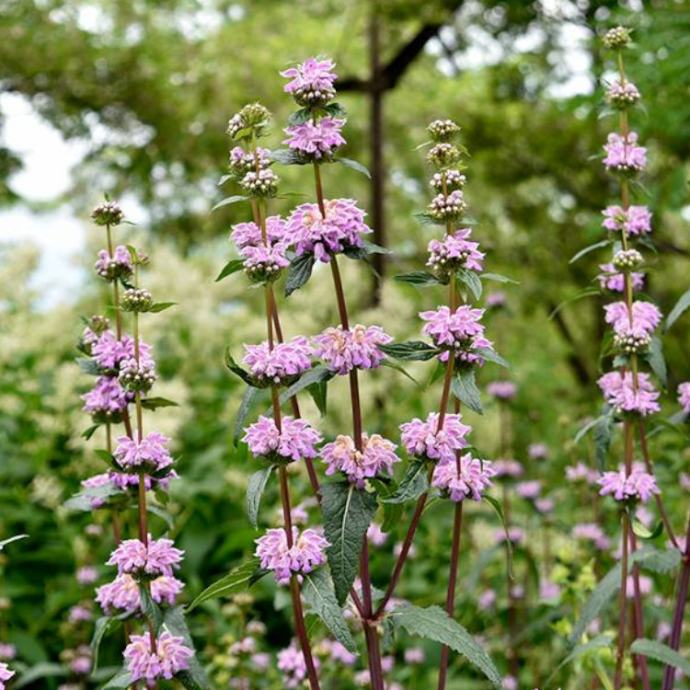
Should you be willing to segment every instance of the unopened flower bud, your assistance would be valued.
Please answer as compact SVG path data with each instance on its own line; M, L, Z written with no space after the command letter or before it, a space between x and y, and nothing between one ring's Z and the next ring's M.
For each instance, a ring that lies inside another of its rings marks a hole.
M124 219L124 214L117 202L111 201L106 201L96 206L91 213L91 217L97 225L106 226L115 226L120 224Z
M453 169L448 169L441 173L435 173L430 181L430 185L437 191L452 191L456 189L460 189L464 187L467 178L459 170Z
M121 365L118 379L121 385L127 390L131 392L145 392L149 391L155 382L156 378L155 366L153 362L149 361L138 362L133 358L123 362Z
M434 142L450 142L459 133L461 128L454 122L449 119L439 119L431 122L427 129Z
M100 334L107 330L110 324L109 319L104 316L100 315L93 315L89 320L88 326L95 334Z
M431 149L427 155L427 158L431 163L440 168L445 168L459 161L461 157L461 152L457 147L449 143L438 143Z
M130 288L125 291L122 297L121 304L123 310L129 312L146 312L151 308L153 301L150 291L138 288Z
M270 121L270 112L262 105L258 103L253 103L245 106L229 120L228 125L227 132L232 139L237 139L250 138L253 136L261 136L264 132Z
M637 103L640 99L641 95L637 87L631 82L626 82L614 81L608 88L606 96L607 100L611 106L619 110L623 110Z
M615 268L621 271L629 271L639 266L643 263L643 256L637 249L629 249L627 250L622 250L616 253L613 259L613 263Z
M454 220L460 218L465 211L467 207L461 191L456 190L447 195L440 194L433 198L428 207L428 212L435 220Z
M241 187L250 195L260 197L272 197L276 195L279 178L271 169L264 169L257 172L248 172L242 179L240 183Z
M630 29L620 26L608 30L603 39L603 42L606 48L613 50L619 50L627 47L631 41L631 33Z
M617 349L626 354L640 353L645 351L648 349L651 342L651 336L647 334L641 334L637 335L629 334L614 334L613 344Z

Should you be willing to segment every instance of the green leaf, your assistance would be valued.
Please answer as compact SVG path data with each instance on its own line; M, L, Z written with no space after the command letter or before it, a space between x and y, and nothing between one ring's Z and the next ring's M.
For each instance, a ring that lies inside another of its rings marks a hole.
M395 275L393 280L417 286L424 286L444 284L435 276L428 272L420 271L407 272L409 273Z
M163 615L159 606L152 598L149 588L142 583L139 584L140 604L141 612L153 627L155 632L158 633L163 622Z
M20 534L11 537L4 540L0 541L0 551L2 551L6 545L23 539L28 538L29 534Z
M83 432L82 431L81 437L87 440L90 440L98 429L100 428L101 424L96 424L89 427Z
M74 495L62 505L69 510L93 511L92 502L93 499L105 499L122 493L120 489L111 484L103 486L87 488L80 492Z
M246 589L263 576L264 572L259 569L259 561L256 557L235 568L228 574L210 585L199 594L186 608L187 612L190 612L201 604L215 598L229 596L235 593Z
M216 204L212 207L211 212L212 212L222 207L245 201L250 199L250 196L240 195L235 195L226 198L222 200Z
M369 179L371 179L371 175L368 169L362 164L357 161L342 157L337 157L333 160L338 163L339 163L364 175Z
M612 643L612 639L611 635L605 634L601 634L591 640L576 647L567 656L556 668L546 681L545 684L548 687L553 679L556 677L559 670L573 661L591 652L596 650L610 647Z
M480 300L482 293L482 283L477 273L467 269L461 268L456 271L457 278L460 283L465 285L469 289L475 300Z
M406 341L406 342L378 345L379 349L387 355L395 359L403 361L425 361L430 359L439 353L438 349L427 343L420 341Z
M664 328L667 332L678 319L690 306L690 289L688 289L679 299L666 318L666 322Z
M292 126L303 124L311 120L312 116L312 110L309 108L301 108L296 111L292 112L287 119L287 125Z
M460 400L471 409L479 414L483 414L480 392L475 381L475 373L474 369L467 369L455 373L452 380L451 387L452 393Z
M485 360L490 362L495 363L504 368L508 369L510 368L510 364L494 350L490 348L484 347L476 349L476 353L480 355Z
M18 689L30 684L41 678L67 676L68 674L66 667L60 664L48 662L44 662L35 664L19 677L16 682L12 684L12 688Z
M221 271L215 281L218 282L222 280L226 277L235 273L242 270L245 262L241 259L233 259L226 264Z
M269 480L274 467L271 465L259 470L251 475L248 483L246 495L246 508L248 517L251 525L255 528L257 528L258 515L260 506L261 498Z
M101 642L105 636L122 623L117 618L104 616L97 619L94 626L94 631L90 645L92 654L92 659L93 665L92 672L98 671L99 661L99 653Z
M481 279L501 283L520 284L519 282L513 279L503 275L489 272L485 273L481 273Z
M565 306L571 303L587 297L599 296L601 294L598 288L587 288L586 289L579 291L574 295L564 300L551 311L548 317L549 320L553 319Z
M606 464L606 460L610 445L613 431L615 424L613 414L607 414L599 417L594 425L593 431L595 447L595 457L598 469L602 472Z
M663 347L661 339L657 336L652 336L648 351L645 356L646 359L654 373L666 389L668 384L667 375L667 367L663 352Z
M345 118L347 113L345 108L341 104L337 102L333 102L323 106L322 109L328 113L331 117L338 118Z
M245 391L233 425L233 442L236 446L244 429L244 425L250 410L257 398L262 394L261 390L249 384Z
M129 688L132 684L131 676L127 670L123 669L110 679L106 684L102 686L101 690L117 690L125 688Z
M322 507L325 535L330 544L327 554L335 589L336 597L339 604L344 602L357 575L360 553L364 537L377 508L376 497L364 491L356 489L354 485L344 482L322 484Z
M495 498L487 494L486 494L481 497L494 509L500 520L504 531L505 537L504 543L506 551L508 576L512 578L513 568L513 549L512 542L509 535L509 527L505 517L502 504Z
M632 517L632 528L635 535L644 540L652 540L659 536L663 531L664 527L662 521L659 521L652 531L650 529L636 518Z
M631 652L635 654L645 656L661 662L668 666L671 666L680 669L685 675L690 675L690 662L673 649L655 640L643 638L634 641L631 647Z
M185 618L185 613L183 607L179 606L167 610L163 622L165 628L173 635L182 637L186 646L192 649L195 649ZM189 690L206 690L210 687L205 674L197 658L196 653L189 661L189 669L174 676Z
M155 303L148 309L148 313L159 313L172 307L176 305L176 302L158 302L160 303Z
M287 277L285 287L285 295L288 296L305 285L311 276L315 261L313 254L303 254L294 258L291 262L288 268Z
M101 369L93 358L88 357L80 357L75 359L76 362L82 371L88 375L97 376L101 375Z
M399 504L418 499L420 496L428 491L429 487L427 463L424 459L418 458L414 458L409 463L396 491L388 496L382 499L383 504Z
M156 516L165 522L167 526L170 530L174 529L174 519L172 515L165 510L160 506L151 502L147 502L147 511Z
M230 352L230 348L227 348L225 354L225 366L234 374L247 384L251 386L255 385L254 379L248 371L247 371L236 362Z
M576 262L583 257L589 253L597 249L602 248L611 244L611 239L606 239L588 246L578 252L570 259L569 263L572 264Z
M301 592L304 600L311 612L318 616L335 638L351 652L357 654L357 646L353 639L342 610L336 599L331 579L326 568L319 568L311 573L303 575L303 581L301 587Z
M277 149L272 151L271 152L271 159L285 165L303 165L309 162L302 158L292 149Z
M154 411L159 408L167 407L178 406L178 403L165 398L159 397L149 397L141 400L141 404L143 408L152 411Z
M322 382L326 382L333 378L335 374L328 369L325 365L320 364L305 372L300 378L289 386L286 390L281 393L280 398L281 405L287 403L291 398L296 396L300 392L315 384Z
M393 369L401 373L410 380L418 386L420 385L418 381L411 375L407 371L403 366L392 360L388 359L383 359L380 363L380 365Z
M499 689L503 687L502 678L493 662L485 650L468 632L465 628L448 616L444 610L437 606L423 608L411 605L406 605L400 608L395 609L391 616L396 625L405 629L409 634L432 640L447 646L462 655L485 675L494 686Z
M325 416L327 412L327 396L328 390L327 381L325 379L308 385L307 390L314 402L322 417Z

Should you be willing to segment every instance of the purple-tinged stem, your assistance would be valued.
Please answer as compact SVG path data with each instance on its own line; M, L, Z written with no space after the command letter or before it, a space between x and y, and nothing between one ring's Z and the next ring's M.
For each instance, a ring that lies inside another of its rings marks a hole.
M682 567L678 578L676 601L673 617L672 627L669 642L669 647L675 651L679 650L682 631L684 615L690 581L690 517L688 521L685 538L685 547L683 551ZM675 667L671 665L667 665L664 670L662 690L672 690L674 683L676 671Z
M627 601L628 548L628 544L629 518L628 513L624 511L622 517L622 534L623 536L622 543L621 576L620 595L620 612L614 684L614 690L621 690L622 684L623 665L625 654L625 644Z

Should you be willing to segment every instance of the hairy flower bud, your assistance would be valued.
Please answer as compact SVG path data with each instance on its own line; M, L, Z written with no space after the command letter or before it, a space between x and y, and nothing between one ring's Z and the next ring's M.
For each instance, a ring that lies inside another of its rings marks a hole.
M124 214L117 202L111 201L105 201L94 208L91 214L91 217L96 224L103 226L115 226L120 224L124 219Z
M466 176L456 169L448 169L441 173L435 173L430 181L430 185L438 192L449 192L454 190L463 188L466 181Z
M129 312L145 312L149 310L153 304L152 294L147 290L139 288L130 288L125 291L122 297L121 304L123 310Z
M639 266L643 263L643 256L637 249L629 249L618 251L613 258L613 264L615 268L621 271L628 272Z
M449 143L439 143L430 149L427 155L428 161L440 168L444 168L458 162L461 157L461 152L457 147Z
M432 121L429 125L427 129L431 137L434 142L450 142L459 133L461 128L454 122L449 119L440 119Z
M608 88L606 96L607 100L612 107L623 110L630 106L634 105L640 100L641 96L639 91L633 83L629 82L614 81Z
M259 103L245 105L245 106L229 120L227 130L228 135L234 140L262 136L267 128L271 118L270 112L264 106Z
M618 26L611 29L604 35L603 42L606 48L613 50L619 50L628 47L631 41L631 30L622 26Z
M149 391L155 382L156 376L155 365L151 360L137 362L135 358L123 361L120 366L120 370L118 379L121 385L127 390L133 392L145 392Z
M277 193L278 177L271 169L261 169L263 170L249 172L245 174L240 183L241 187L251 196L262 197L273 197Z
M442 193L433 198L428 207L428 213L436 220L446 221L459 219L467 209L467 205L460 190L456 190L447 195Z

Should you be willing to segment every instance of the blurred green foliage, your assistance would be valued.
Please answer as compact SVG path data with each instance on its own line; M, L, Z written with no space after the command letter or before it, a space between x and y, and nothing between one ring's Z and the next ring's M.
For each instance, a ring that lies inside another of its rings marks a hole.
M633 114L635 127L650 148L651 166L638 198L653 207L656 253L648 292L666 313L688 284L687 186L690 133L690 11L684 2L656 1L633 13L615 3L429 2L390 0L379 4L383 63L393 59L425 25L444 24L439 42L419 54L385 97L386 218L393 256L388 273L419 269L430 232L411 217L428 199L421 143L430 118L451 117L462 125L470 153L467 195L490 271L510 275L521 284L506 286L508 309L488 315L489 334L509 361L520 393L512 406L511 452L525 462L529 443L547 443L549 459L527 462L528 477L541 480L558 509L547 519L516 498L512 518L534 536L515 555L516 582L525 588L518 607L522 661L520 687L540 687L567 653L565 639L592 584L615 561L568 538L573 524L598 519L612 540L618 531L614 508L563 482L565 465L594 460L590 438L573 444L575 432L599 404L596 388L602 330L600 297L574 301L549 320L555 307L591 284L601 253L568 263L577 250L600 239L600 210L617 192L594 159L612 122L601 117L601 86L586 95L562 95L559 89L572 75L572 53L592 62L584 78L604 78L611 68L593 33L619 19L635 27L636 44L627 69L643 93L645 109ZM277 70L310 54L330 54L344 79L367 79L369 1L223 1L6 0L0 12L0 82L4 91L21 95L66 137L90 144L66 200L82 215L103 191L134 195L151 215L146 227L126 232L154 258L146 281L156 297L180 305L144 323L144 337L155 345L162 379L158 392L181 405L154 412L156 427L174 436L181 475L172 492L173 534L187 553L182 576L191 597L249 553L256 535L245 519L243 497L251 461L232 442L233 418L243 391L222 367L223 348L261 339L260 298L238 278L212 283L230 251L225 238L230 223L246 219L240 204L209 215L227 156L226 121L247 100L262 100L276 116L271 142L276 147L290 106ZM77 397L89 385L72 360L82 316L101 311L104 297L92 281L77 302L45 310L31 286L38 256L26 247L0 249L0 539L24 531L31 537L0 554L0 593L13 603L2 615L0 633L17 644L21 664L56 661L64 649L84 640L81 630L65 623L69 608L91 594L73 580L77 566L102 564L110 548L107 515L76 515L61 507L83 478L102 469L92 452L103 440L86 443L79 435L88 424ZM468 510L458 609L461 623L485 638L504 672L507 613L505 554L493 543L497 517L483 504ZM238 612L267 621L266 647L272 650L289 644L289 616L281 593L266 580L255 588L255 606L214 602L195 612L193 630L221 688L232 673L226 647L241 633ZM418 336L417 310L440 301L440 294L386 282L380 304L373 306L364 267L346 262L347 295L361 322L381 322L398 339ZM440 603L450 539L449 507L436 503L427 512L400 592L424 604ZM363 395L369 429L397 437L396 425L436 405L436 388L420 388L388 369L365 378ZM308 288L292 296L281 313L289 335L314 333L337 319L327 273L318 270ZM681 528L687 501L675 479L690 459L684 438L668 431L652 437L652 452L676 530ZM366 93L347 91L341 97L349 112L347 157L367 162L368 108ZM683 319L665 341L671 388L690 377L687 364L688 318ZM342 166L327 167L326 194L357 197L366 205L367 180ZM499 454L498 410L490 405L482 418L470 414L475 445L490 458ZM331 384L329 414L320 424L327 435L349 427L344 383ZM647 606L649 637L668 616L671 579L655 575L655 598ZM17 202L10 183L22 157L4 140L0 152L0 202ZM561 687L581 688L610 657L584 658L557 677ZM428 665L405 668L404 687L426 687L433 683L437 646L427 646ZM280 170L283 190L311 195L311 180L299 167ZM401 526L375 560L373 580L384 583L392 564L392 548ZM547 578L560 584L563 596L553 605L539 600L539 582ZM450 689L483 687L455 661ZM496 609L478 611L476 598L489 587L499 593ZM103 240L93 228L83 262L88 267ZM103 525L105 535L94 541L83 534L89 519ZM417 364L409 371L423 383L430 377L430 365ZM107 644L106 663L117 663L118 638ZM487 366L479 384L504 375ZM57 687L58 679L40 679L31 688ZM316 421L318 412L305 401L306 414ZM263 512L278 502L269 491ZM278 201L275 209L286 212L291 202Z

